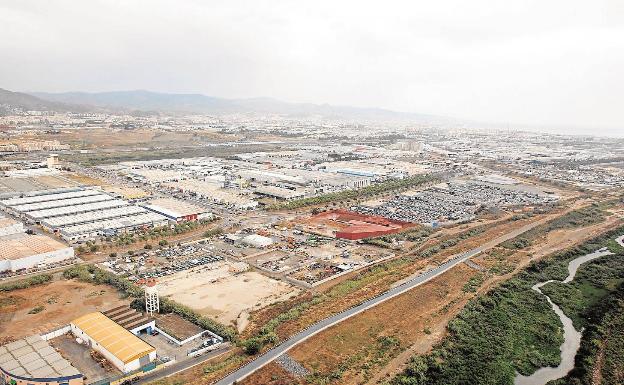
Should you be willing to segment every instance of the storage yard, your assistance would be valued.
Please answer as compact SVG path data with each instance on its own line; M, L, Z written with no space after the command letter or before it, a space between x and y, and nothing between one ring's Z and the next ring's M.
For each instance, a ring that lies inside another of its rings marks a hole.
M205 243L191 243L159 250L149 251L144 251L136 255L131 256L110 258L105 262L102 265L119 275L126 275L131 280L136 280L163 277L196 267L212 264L224 260L222 256L214 255L211 246Z
M361 205L354 208L357 212L368 215L377 215L396 220L438 226L447 223L465 222L474 219L481 209L490 208L505 209L517 207L528 207L555 203L559 197L520 186L495 184L472 181L454 181L437 185L429 189L411 194L401 194L374 206Z

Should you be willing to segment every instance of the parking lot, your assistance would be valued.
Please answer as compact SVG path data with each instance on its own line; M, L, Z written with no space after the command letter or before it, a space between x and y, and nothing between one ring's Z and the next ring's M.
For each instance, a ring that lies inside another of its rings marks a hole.
M363 205L352 208L357 212L369 215L376 215L395 220L432 225L437 223L470 221L475 218L481 208L497 208L501 209L518 206L531 206L552 203L556 201L556 197L543 194L531 189L520 186L505 186L471 180L467 181L454 181L435 186L424 191L420 191L413 194L406 194L398 195L376 206L367 206Z
M187 345L179 346L171 341L166 337L162 334L154 335L144 333L138 336L146 342L155 348L156 348L157 354L160 359L164 361L173 360L184 360L187 356L187 351L189 348Z
M145 251L139 254L131 256L111 258L102 265L116 273L121 274L127 273L134 274L130 279L133 280L155 278L163 277L196 267L206 265L224 260L224 256L214 255L212 246L206 243L192 243L179 246L173 246L168 248L152 251Z

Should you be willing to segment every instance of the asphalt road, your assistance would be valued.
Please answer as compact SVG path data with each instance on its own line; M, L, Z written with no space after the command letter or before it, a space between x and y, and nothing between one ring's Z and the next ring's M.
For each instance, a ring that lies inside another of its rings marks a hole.
M387 291L356 306L318 322L292 336L277 346L267 351L250 362L218 381L214 385L230 385L245 378L277 358L295 346L326 329L332 326L394 297L404 293L428 281L486 250L526 232L547 221L541 220L524 226L473 249L455 256L443 264L424 272L401 284Z
M222 346L210 352L197 357L189 358L179 362L174 363L168 367L160 370L155 371L152 373L148 374L133 382L133 384L146 384L152 381L155 381L162 378L167 377L190 368L222 354L230 350L231 346L225 342Z

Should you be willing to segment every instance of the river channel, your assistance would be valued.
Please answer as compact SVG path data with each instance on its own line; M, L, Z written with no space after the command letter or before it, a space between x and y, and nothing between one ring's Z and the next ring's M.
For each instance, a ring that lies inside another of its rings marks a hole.
M540 288L554 280L539 283L533 286L532 289L545 296L550 305L562 322L564 331L564 343L560 346L561 354L561 363L556 367L543 367L539 369L530 376L524 376L518 373L514 380L514 385L543 385L550 381L563 377L574 368L574 360L577 352L580 347L582 332L577 331L574 327L571 319L565 315L561 309L555 304L551 300L547 295L543 294ZM590 261L604 256L614 254L605 247L592 253L577 258L571 261L568 265L568 269L569 275L561 282L566 283L571 282L574 278L579 267L583 264ZM618 243L624 246L624 236L617 239Z

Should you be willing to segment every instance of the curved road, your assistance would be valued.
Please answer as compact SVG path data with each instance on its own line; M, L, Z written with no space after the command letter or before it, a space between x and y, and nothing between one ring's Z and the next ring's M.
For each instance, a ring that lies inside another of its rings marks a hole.
M404 293L428 281L484 251L496 246L501 243L520 235L547 221L547 218L526 225L469 251L459 254L437 267L426 271L391 289L354 307L322 320L297 333L275 347L267 351L250 362L216 382L215 385L230 385L245 378L277 358L295 346L311 337L332 326L394 297Z

